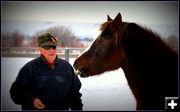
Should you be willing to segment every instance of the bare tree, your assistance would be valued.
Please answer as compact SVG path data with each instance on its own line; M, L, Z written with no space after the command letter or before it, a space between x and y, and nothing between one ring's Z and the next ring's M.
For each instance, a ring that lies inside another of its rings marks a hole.
M15 31L11 33L7 33L6 35L2 35L2 46L5 47L22 47L23 46L24 36L23 34L18 31Z
M29 40L29 46L32 47L37 47L38 45L37 36L32 36Z
M41 35L46 33L50 33L50 34L55 36L58 40L60 48L61 47L85 47L85 45L81 42L79 38L76 37L72 31L72 30L67 27L61 26L57 26L55 27L51 27L47 29L38 31L39 32L36 32L34 36L28 38L24 38L26 37L18 31L15 31L11 33L8 33L4 35L2 35L2 46L5 47L37 47L38 45L38 43L37 38Z
M12 33L12 37L14 38L14 46L17 47L22 47L23 45L24 37L25 36L18 31L14 31L16 32Z
M43 30L36 32L35 38L36 36L36 38L41 35L47 33L49 33L54 36L58 39L60 45L58 46L65 47L84 47L84 45L80 42L79 38L76 37L72 31L72 30L67 27L61 26L54 26L56 27L51 27L45 30Z

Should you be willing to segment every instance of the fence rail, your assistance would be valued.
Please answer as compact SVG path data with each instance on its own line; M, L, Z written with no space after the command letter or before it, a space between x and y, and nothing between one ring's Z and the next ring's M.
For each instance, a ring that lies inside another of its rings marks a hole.
M38 49L36 48L30 48L14 47L2 47L1 54L2 52L2 57L27 57L34 58L40 56L40 53ZM61 58L65 58L65 60L69 61L69 58L75 58L87 48L57 48L57 55L61 57Z

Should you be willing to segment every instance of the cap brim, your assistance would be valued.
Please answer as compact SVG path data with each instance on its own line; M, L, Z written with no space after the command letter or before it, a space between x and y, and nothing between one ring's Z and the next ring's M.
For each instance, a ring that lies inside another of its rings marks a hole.
M47 41L38 46L42 46L40 47L47 45L53 45L57 46L58 44L58 42L54 43L51 41Z

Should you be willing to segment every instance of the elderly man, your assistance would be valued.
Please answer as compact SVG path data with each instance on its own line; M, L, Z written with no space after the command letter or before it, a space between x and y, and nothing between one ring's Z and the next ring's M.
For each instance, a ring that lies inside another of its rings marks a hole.
M38 42L39 46L38 48L41 53L41 56L29 62L22 67L15 81L12 85L10 92L11 97L14 102L14 103L22 105L22 109L25 110L35 110L39 109L50 110L82 110L82 106L83 106L81 98L82 94L79 91L81 87L81 83L79 79L75 74L73 69L71 65L66 61L57 57L56 50L58 43L57 39L53 36L49 34L45 34L39 37L38 38Z

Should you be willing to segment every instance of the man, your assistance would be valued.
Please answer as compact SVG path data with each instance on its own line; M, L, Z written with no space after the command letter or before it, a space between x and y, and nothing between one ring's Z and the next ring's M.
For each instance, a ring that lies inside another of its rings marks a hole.
M81 83L74 71L71 65L66 61L57 57L56 50L58 43L57 39L53 36L49 34L45 34L37 38L39 39L38 40L39 46L38 48L41 54L41 56L29 62L22 67L15 81L12 85L10 92L11 97L14 102L14 103L22 105L22 109L25 110L34 110L38 109L51 110L82 110L82 106L83 106L81 98L82 94L79 91L81 87Z

